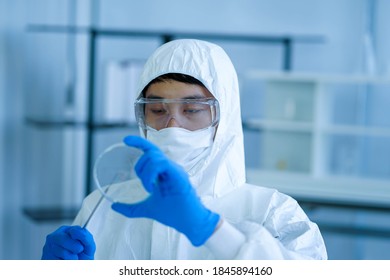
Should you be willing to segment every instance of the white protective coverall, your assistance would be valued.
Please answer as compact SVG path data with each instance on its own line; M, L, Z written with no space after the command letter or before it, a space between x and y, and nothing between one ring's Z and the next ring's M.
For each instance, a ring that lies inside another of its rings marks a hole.
M180 73L189 75L201 81L220 103L220 121L211 151L202 168L190 177L192 183L204 205L214 212L219 213L224 221L218 230L201 247L194 247L185 236L177 231L151 219L141 218L130 219L112 210L108 200L101 204L88 225L96 243L95 259L327 259L326 249L320 232L316 224L310 221L304 212L294 199L273 189L253 185L246 183L243 140L238 81L235 69L224 50L215 44L197 40L184 39L172 41L163 45L154 52L147 62L140 79L138 88L139 92L154 78L167 73ZM100 198L100 193L95 191L86 198L80 211L73 224L82 226ZM133 196L142 196L144 191L141 185L137 184Z

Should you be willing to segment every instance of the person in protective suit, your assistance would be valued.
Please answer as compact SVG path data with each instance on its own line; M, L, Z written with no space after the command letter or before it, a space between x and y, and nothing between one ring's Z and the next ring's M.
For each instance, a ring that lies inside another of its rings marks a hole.
M139 96L134 104L141 136L128 136L123 141L128 145L142 150L143 154L135 166L135 171L141 182L134 196L145 190L150 194L147 198L137 203L111 203L107 200L99 206L87 229L81 228L102 195L96 190L86 197L73 225L61 227L47 236L43 251L42 259L283 259L328 259L323 239L317 225L311 221L294 199L273 189L246 183L243 138L238 81L236 71L225 51L217 45L200 40L182 39L169 42L159 47L146 62L138 87Z

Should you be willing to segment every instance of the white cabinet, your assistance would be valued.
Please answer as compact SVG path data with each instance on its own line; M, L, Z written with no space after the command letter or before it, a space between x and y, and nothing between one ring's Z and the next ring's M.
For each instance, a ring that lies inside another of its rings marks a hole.
M247 80L258 82L258 101L257 112L253 112L253 118L248 113L244 118L244 128L258 134L259 146L249 152L259 158L255 165L250 166L247 173L248 181L277 188L294 196L312 196L318 198L336 199L361 199L362 203L390 203L390 114L388 110L390 103L390 78L363 76L350 76L250 71L245 76Z

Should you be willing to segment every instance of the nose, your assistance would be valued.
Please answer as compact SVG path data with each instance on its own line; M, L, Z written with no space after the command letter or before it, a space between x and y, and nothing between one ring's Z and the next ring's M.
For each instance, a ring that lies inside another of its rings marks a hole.
M171 117L166 126L166 128L171 127L181 127L178 121L173 117Z

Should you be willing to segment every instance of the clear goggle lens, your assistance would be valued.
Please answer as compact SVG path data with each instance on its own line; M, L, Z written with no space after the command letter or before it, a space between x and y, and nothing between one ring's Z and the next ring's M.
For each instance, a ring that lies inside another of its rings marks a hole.
M174 122L179 126L192 131L206 128L217 125L219 121L219 105L217 100L213 98L189 99L160 99L138 98L135 103L135 111L138 124L141 128L146 129L149 127L159 130L171 126L170 122Z

